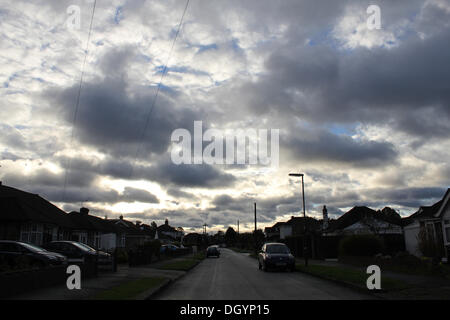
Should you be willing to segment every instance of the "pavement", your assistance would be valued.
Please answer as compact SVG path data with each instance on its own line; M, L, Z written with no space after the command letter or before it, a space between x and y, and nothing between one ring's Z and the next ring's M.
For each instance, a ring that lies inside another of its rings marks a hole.
M221 258L209 258L204 260L191 271L159 292L153 299L166 300L229 300L316 300L339 300L346 299L350 300L375 299L372 295L365 294L349 288L343 287L332 282L297 272L265 272L258 270L257 261L244 253L238 253L228 249L221 249Z
M53 287L45 288L18 295L10 298L13 300L81 300L90 299L104 290L112 288L119 285L133 280L151 277L162 277L167 279L160 287L152 288L136 297L136 300L144 300L148 298L163 287L183 276L187 272L172 270L161 270L157 268L166 263L186 258L186 256L181 257L168 260L158 261L147 266L133 267L131 268L127 265L119 265L117 272L109 272L101 273L97 278L81 279L81 290L69 290L65 284Z

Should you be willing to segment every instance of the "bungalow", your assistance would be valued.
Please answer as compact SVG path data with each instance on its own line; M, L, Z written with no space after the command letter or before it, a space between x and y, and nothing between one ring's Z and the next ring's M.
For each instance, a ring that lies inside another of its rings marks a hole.
M168 220L169 219L166 219L164 224L157 227L158 235L161 240L165 240L170 241L170 240L175 241L181 241L183 236L184 236L184 231L183 231L179 228L175 228L170 226Z
M142 225L140 221L132 222L124 219L122 215L117 219L112 219L106 220L111 224L118 228L118 238L117 247L124 247L129 249L138 245L142 245L147 241L149 241L153 239L155 235L150 231L148 226Z
M81 208L79 212L73 211L68 214L73 223L74 227L72 229L71 240L83 243L95 248L101 249L105 251L111 251L116 247L120 247L120 242L117 240L120 233L120 229L111 224L106 220L89 214L89 209L85 208Z
M204 241L204 235L203 235L196 233L190 233L183 237L183 245L188 246L200 246Z
M437 250L441 251L440 254L444 256L444 260L448 261L450 248L450 187L441 200L430 206L422 206L414 213L410 216L404 219L405 228L404 229L406 246L406 250L410 253L419 256L428 255L428 253L424 253L420 248L420 231L429 239L432 239L435 243Z
M41 245L47 242L58 240L71 240L71 230L75 227L69 215L38 195L20 190L4 185L0 182L0 239L22 241Z
M335 220L330 222L328 228L323 231L323 235L328 236L359 234L369 234L386 235L390 234L395 235L403 235L401 216L392 209L388 207L381 210L376 211L365 206L356 206Z
M306 217L306 219L303 217L296 217L292 216L291 219L286 222L279 224L280 239L282 240L288 237L304 235L306 229L310 233L314 233L320 230L320 221L310 217ZM306 221L306 226L304 225Z
M280 238L280 227L285 223L283 222L277 222L271 227L266 227L264 230L265 236L268 242L269 241L278 241Z

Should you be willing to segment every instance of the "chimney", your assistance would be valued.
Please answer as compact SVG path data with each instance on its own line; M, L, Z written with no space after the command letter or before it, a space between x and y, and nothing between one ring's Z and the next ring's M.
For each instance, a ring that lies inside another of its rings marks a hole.
M168 225L168 219L165 220L165 225Z
M119 219L122 220L123 220L123 215L120 215Z
M89 209L84 207L83 207L81 208L80 209L80 214L88 215L89 211Z
M328 214L327 209L325 204L323 207L323 226L322 224L323 229L327 229L328 227Z

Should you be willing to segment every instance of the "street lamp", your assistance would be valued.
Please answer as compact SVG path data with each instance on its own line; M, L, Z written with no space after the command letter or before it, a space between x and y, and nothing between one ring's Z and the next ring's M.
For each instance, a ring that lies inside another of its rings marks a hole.
M308 250L306 234L307 230L307 222L305 208L305 204L304 185L304 174L302 173L290 173L289 176L297 177L301 177L302 179L302 188L303 208L304 226L303 245L303 254L305 261L305 266L308 266Z

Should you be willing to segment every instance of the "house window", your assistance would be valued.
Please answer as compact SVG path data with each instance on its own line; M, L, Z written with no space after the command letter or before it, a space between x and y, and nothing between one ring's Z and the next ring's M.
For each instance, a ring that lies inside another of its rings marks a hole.
M20 240L24 242L29 242L30 229L30 225L28 224L24 224L21 229Z
M42 244L43 236L43 226L40 224L33 223L31 224L26 224L22 226L21 231L20 240L24 242L29 242L37 245L41 245Z

